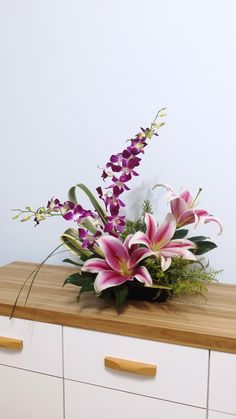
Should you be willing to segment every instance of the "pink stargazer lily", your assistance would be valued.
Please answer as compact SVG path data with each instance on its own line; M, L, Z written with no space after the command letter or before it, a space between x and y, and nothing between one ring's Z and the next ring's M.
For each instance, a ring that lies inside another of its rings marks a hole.
M171 263L171 258L174 257L179 256L185 259L192 260L196 260L196 257L188 250L196 247L194 243L186 239L176 239L170 240L173 236L176 229L176 220L173 214L169 213L166 217L162 225L158 227L155 218L152 214L146 213L145 220L147 228L146 230L146 234L142 232L136 232L130 240L129 242L129 246L136 244L140 244L145 245L148 249L152 251L152 254L156 256L161 258L161 266L163 271L167 270Z
M152 286L152 279L147 269L143 266L138 266L139 262L153 253L145 248L138 248L138 246L128 246L131 236L130 234L123 243L117 238L110 236L103 236L98 239L97 242L106 259L97 258L93 258L85 262L83 266L82 271L94 273L98 273L94 283L95 291L99 293L107 288L120 285L127 281L131 281L135 278L147 286Z
M209 214L206 210L200 209L195 209L196 205L198 204L197 200L198 196L201 191L200 188L198 193L194 198L188 190L183 190L179 196L176 195L170 186L163 184L159 184L155 186L163 186L167 191L168 198L170 202L171 210L172 214L176 217L177 228L182 227L189 224L195 224L195 227L202 224L207 223L212 221L217 223L220 228L219 234L221 234L223 230L222 225L219 219Z

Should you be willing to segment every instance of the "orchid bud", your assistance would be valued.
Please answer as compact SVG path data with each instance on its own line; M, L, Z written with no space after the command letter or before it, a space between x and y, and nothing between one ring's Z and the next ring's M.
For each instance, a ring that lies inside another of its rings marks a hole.
M23 222L28 221L31 217L32 216L26 216L19 221Z

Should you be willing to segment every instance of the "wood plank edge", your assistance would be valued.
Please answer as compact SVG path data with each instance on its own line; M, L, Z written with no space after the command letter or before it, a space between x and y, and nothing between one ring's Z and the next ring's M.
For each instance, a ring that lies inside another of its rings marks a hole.
M174 344L224 352L236 353L236 338L214 335L175 329L171 329L159 326L149 327L141 324L137 325L130 325L127 323L105 319L100 319L96 317L89 317L77 314L73 315L73 314L40 309L29 307L19 306L15 309L13 317L34 321L49 323L71 327L76 327L84 329L134 337ZM0 304L0 314L9 317L12 311L12 306L7 304Z

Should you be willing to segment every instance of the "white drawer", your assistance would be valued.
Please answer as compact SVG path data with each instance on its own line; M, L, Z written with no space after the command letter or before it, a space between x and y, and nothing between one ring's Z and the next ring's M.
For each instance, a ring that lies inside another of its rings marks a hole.
M210 360L210 379L209 402L209 408L214 410L218 410L223 412L230 413L236 415L236 354L231 354L219 352L211 351Z
M0 364L12 366L28 370L35 371L62 377L62 327L60 326L26 320L18 319L15 318L10 320L8 317L1 316L0 319L0 336L3 337L18 339L23 341L23 346L22 350L15 350L0 348Z
M94 384L138 394L202 407L206 407L207 391L208 355L208 350L197 349L152 341L80 329L65 327L64 330L64 370L65 378L88 383ZM154 377L147 377L125 372L111 370L104 367L104 358L108 356L157 365L157 375Z
M0 366L0 415L1 419L63 419L63 379L33 372L5 366Z
M142 419L146 418L151 419L206 419L206 410L169 402L158 400L148 397L140 396L123 392L86 384L65 380L65 415L66 419L119 419L123 418L128 419Z
M208 419L235 419L236 417L236 416L229 414L224 413L220 412L210 411L209 410Z

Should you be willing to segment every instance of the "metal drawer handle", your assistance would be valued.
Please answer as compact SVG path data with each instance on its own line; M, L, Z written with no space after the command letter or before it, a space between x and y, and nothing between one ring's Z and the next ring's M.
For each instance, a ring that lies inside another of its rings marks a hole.
M134 373L139 375L150 376L155 376L157 371L157 366L152 364L143 363L134 361L111 357L107 356L104 360L105 367L117 370Z
M23 347L23 342L22 340L5 337L1 337L0 335L0 348L2 348L14 350L21 350Z

